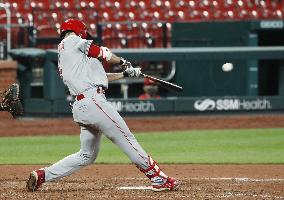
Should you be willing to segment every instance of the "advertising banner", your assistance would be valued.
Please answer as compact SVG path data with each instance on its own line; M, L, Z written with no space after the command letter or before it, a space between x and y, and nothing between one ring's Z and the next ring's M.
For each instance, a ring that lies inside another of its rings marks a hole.
M112 99L111 101L112 105L116 108L118 112L125 113L137 113L135 114L144 113L169 113L173 114L186 113L191 113L226 112L234 112L239 111L243 112L248 111L271 111L284 110L284 98L277 96L279 97L232 97L192 98L163 99L155 100L144 100L142 101L138 100L134 100Z

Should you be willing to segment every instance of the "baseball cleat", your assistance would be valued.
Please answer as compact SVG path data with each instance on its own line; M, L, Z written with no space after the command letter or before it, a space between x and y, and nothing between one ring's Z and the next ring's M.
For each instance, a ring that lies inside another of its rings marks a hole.
M39 169L39 170L32 171L27 182L26 186L28 191L33 192L37 190L45 181L45 173L43 169Z
M156 192L165 191L173 191L178 190L179 186L180 186L180 182L170 177L168 177L165 183L160 185L152 185L152 190Z

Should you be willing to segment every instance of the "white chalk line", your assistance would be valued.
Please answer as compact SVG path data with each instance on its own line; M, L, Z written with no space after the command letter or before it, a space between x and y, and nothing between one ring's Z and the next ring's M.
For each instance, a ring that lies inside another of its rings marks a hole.
M118 187L118 190L150 190L153 188L150 186L127 186L123 187Z
M180 178L183 180L189 180L200 181L204 180L209 181L226 181L245 182L284 182L284 179L269 178L259 179L243 177L222 177L210 178L206 177L208 178ZM248 194L239 192L237 193L231 192L227 192L221 195L212 196L212 198L220 198L245 197L263 198L284 199L284 196L267 195L259 194ZM151 186L126 186L124 187L119 187L118 190L151 190ZM127 178L113 178L111 179L124 180L147 180L147 178L141 178L135 177L129 178L125 177ZM179 198L187 198L190 196L179 196Z

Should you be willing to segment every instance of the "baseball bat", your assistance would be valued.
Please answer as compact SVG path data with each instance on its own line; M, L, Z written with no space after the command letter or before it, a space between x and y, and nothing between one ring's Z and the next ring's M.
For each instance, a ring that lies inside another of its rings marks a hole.
M165 88L171 90L179 92L183 91L183 88L182 87L172 83L162 80L158 78L156 78L152 76L142 73L140 74L145 78L149 79L159 84L160 86Z

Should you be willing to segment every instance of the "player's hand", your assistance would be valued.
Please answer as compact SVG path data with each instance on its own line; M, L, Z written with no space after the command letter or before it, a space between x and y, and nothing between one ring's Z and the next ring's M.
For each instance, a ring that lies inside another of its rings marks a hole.
M128 61L123 58L121 58L120 62L124 77L139 77L141 74L141 68L134 68L131 63L131 62Z
M132 67L125 70L124 71L123 73L124 77L139 77L141 74L141 69L140 67L136 68L134 68L131 66Z
M123 71L125 71L130 68L133 68L131 62L128 61L123 58L120 59L120 64Z

